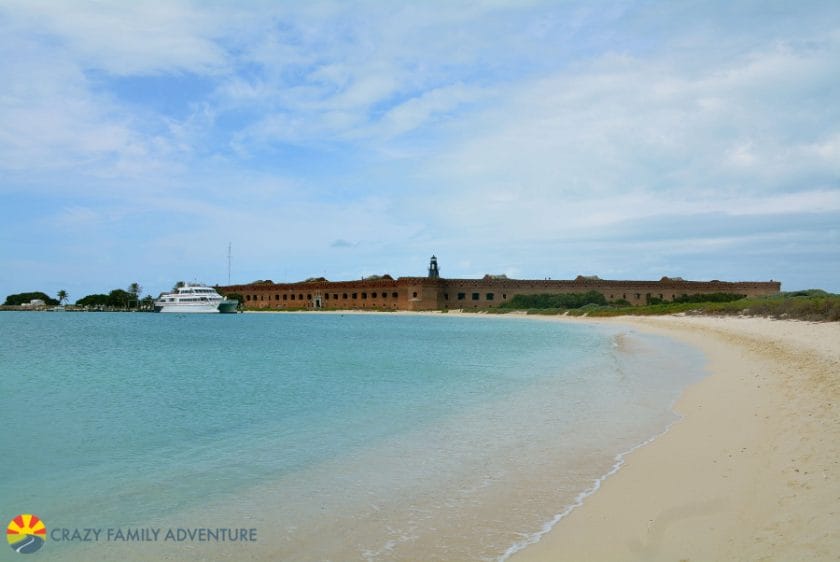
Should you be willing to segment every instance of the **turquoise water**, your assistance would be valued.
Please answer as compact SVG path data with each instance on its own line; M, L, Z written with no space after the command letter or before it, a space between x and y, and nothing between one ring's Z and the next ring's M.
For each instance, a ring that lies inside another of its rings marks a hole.
M82 545L49 540L39 554L57 559L155 558L341 560L446 559L495 559L534 534L615 465L616 456L664 430L675 419L669 408L682 389L700 376L701 357L693 350L617 327L598 327L516 318L315 314L177 315L86 313L1 313L0 318L0 419L3 423L0 493L0 517L34 512L52 528L138 527L152 525L257 527L260 541L252 545L131 545L118 553L116 545Z

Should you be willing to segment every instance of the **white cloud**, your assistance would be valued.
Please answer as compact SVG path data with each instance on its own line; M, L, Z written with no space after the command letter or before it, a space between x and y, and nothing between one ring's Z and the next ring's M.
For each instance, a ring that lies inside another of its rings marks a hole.
M436 202L452 220L466 226L492 225L501 237L523 230L552 232L585 226L593 227L634 217L670 213L692 214L700 210L739 213L745 212L822 211L837 208L839 161L828 157L836 150L837 110L828 110L831 119L822 119L832 102L830 90L823 90L823 81L836 70L840 44L834 42L817 49L775 48L752 52L721 67L717 65L682 70L682 61L669 54L646 58L607 55L578 70L511 86L500 106L478 113L456 127L461 132L446 156L437 160L427 178L449 183Z
M460 84L455 84L448 86L429 90L388 110L378 125L383 131L386 138L419 129L435 117L448 113L458 108L463 104L474 101L482 95L479 90Z
M253 263L253 278L277 274L256 271L265 264L298 262L303 274L316 274L319 262L336 263L341 272L396 270L386 264L423 262L431 251L450 254L449 273L551 270L561 255L594 274L632 269L627 242L648 223L690 230L712 217L714 229L736 219L759 225L759 234L703 232L683 238L711 257L716 239L731 249L742 239L754 255L788 236L791 255L805 250L801 224L783 226L791 214L831 214L840 210L840 108L832 96L837 91L840 32L832 28L831 5L790 5L783 15L744 3L683 5L468 2L443 5L321 2L292 4L154 3L10 1L0 6L0 168L5 177L0 189L34 193L26 208L41 208L46 194L63 196L40 226L56 247L65 247L57 228L98 231L102 246L129 237L150 252L142 266L160 270L154 259L165 249L172 250L172 267L187 260L185 246L203 241L223 249L232 238L242 264ZM647 243L639 271L662 267L680 246L661 242ZM607 242L567 247L601 234L614 237ZM293 242L303 231L314 248L295 249ZM768 241L766 223L779 221L779 238ZM822 264L840 261L823 249Z
M228 56L214 41L238 26L236 12L226 10L221 13L210 4L198 5L182 2L138 2L134 3L82 1L58 3L47 0L6 1L1 10L10 22L4 31L30 36L34 33L45 36L57 51L72 53L83 67L103 70L114 75L131 75L180 71L207 73L222 71L228 64Z

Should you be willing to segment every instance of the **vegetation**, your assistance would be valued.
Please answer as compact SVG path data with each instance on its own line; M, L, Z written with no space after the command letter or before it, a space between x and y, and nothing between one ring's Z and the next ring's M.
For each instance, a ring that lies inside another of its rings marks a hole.
M723 293L686 295L669 302L652 298L647 306L633 306L624 300L608 302L598 293L600 299L591 293L562 295L518 295L499 307L480 311L488 313L503 314L515 309L531 314L547 315L566 314L577 316L663 315L680 313L703 315L736 315L769 317L782 319L786 318L813 321L840 321L840 295L827 293L821 290L807 290L762 297L746 297L742 295ZM464 312L479 312L465 308Z
M683 295L675 297L673 301L666 300L655 297L648 297L647 304L651 305L667 303L688 303L711 302L732 302L746 298L746 295L729 293L711 293L709 294L701 294Z
M241 306L245 301L245 300L244 296L239 293L233 292L229 293L223 294L224 298L228 299L229 300L234 300L238 301Z
M153 299L150 295L140 300L139 296L141 291L139 284L134 283L130 286L128 291L121 289L114 289L107 294L94 294L88 295L76 301L76 306L94 308L102 308L114 310L125 310L143 308L150 309L153 304Z
M602 307L592 310L567 311L572 315L609 316L632 315L657 315L681 313L703 315L732 315L757 316L784 319L797 319L811 321L840 321L840 295L827 293L820 290L809 290L762 297L750 297L729 301L683 302L671 302L638 307Z
M76 306L85 307L104 307L108 306L108 302L109 296L105 294L92 294L84 297L76 301Z
M46 294L42 292L28 292L26 293L22 293L10 295L7 296L4 305L7 306L17 306L30 303L33 299L41 299L46 305L55 306L59 304L59 301L50 297Z
M588 304L606 305L607 301L603 294L596 291L590 291L586 293L552 294L517 295L500 305L499 308L524 310L533 309L576 309Z
M68 295L67 291L63 290L59 290L57 294L57 298L59 302L60 305L64 304L68 299Z
M130 295L135 307L139 307L140 297L142 291L142 287L137 283L135 282L130 284L128 288L128 292Z

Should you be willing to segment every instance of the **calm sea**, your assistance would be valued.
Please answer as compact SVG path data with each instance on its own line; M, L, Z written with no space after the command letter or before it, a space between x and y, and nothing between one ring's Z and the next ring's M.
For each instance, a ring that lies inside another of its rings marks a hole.
M4 523L19 513L35 513L52 529L254 528L257 542L145 541L70 541L51 534L38 555L42 560L252 560L498 560L537 537L620 463L620 455L665 430L676 419L670 408L682 389L702 376L703 356L688 347L616 326L593 326L510 317L307 314L174 315L102 313L7 313L0 313L0 422L0 515Z

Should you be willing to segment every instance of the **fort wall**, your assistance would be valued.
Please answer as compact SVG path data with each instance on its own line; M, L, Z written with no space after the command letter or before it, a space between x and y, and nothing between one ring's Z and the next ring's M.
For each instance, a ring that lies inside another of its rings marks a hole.
M669 301L684 295L720 293L730 293L758 296L778 294L782 283L775 281L760 282L690 281L665 277L658 281L624 281L582 277L572 280L522 280L486 277L482 279L453 279L418 277L402 277L397 279L385 278L335 282L320 280L295 283L260 283L220 287L222 294L239 293L244 297L246 308L289 310L299 309L368 310L410 310L483 309L496 307L517 295L585 293L591 291L598 291L609 301L624 300L633 305L645 305L653 298Z

